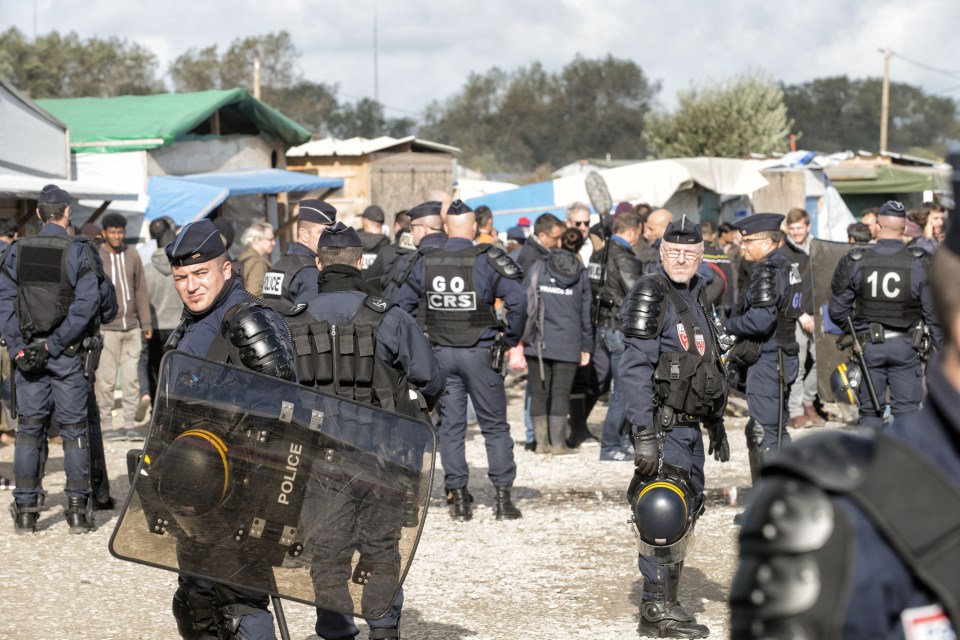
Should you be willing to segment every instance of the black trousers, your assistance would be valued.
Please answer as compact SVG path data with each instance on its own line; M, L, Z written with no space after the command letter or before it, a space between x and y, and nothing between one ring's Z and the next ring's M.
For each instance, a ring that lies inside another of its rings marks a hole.
M561 416L565 417L569 414L570 396L579 363L543 359L543 375L541 376L540 360L536 357L527 356L527 360L531 394L530 403L530 416L546 415Z

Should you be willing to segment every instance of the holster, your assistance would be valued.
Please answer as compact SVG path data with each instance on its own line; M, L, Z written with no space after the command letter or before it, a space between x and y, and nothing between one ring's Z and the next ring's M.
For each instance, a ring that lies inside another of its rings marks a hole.
M82 342L83 358L83 375L88 378L94 375L98 367L103 346L103 340L100 335L84 338Z
M491 367L501 375L501 377L505 377L507 372L507 353L508 349L506 345L498 339L494 344L490 346L491 362Z

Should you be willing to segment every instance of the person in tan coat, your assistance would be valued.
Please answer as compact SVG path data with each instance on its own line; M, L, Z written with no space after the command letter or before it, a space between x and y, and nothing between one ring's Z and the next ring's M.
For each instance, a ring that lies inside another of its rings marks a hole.
M275 245L274 231L268 222L256 221L245 230L241 237L240 244L245 248L236 260L240 263L243 277L243 286L249 293L262 298L264 277L271 264L269 257Z

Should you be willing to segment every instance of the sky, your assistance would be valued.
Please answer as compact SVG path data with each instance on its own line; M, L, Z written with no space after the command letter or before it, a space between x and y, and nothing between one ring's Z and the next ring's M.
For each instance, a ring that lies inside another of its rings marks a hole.
M374 19L377 15L378 94L390 117L418 116L432 100L443 100L459 91L470 72L483 72L495 66L509 71L539 60L548 71L559 71L578 54L591 58L612 56L635 61L650 79L662 83L657 105L667 111L675 106L677 91L744 73L761 72L789 84L835 75L857 78L882 75L883 56L877 49L889 48L891 80L916 84L929 93L960 98L960 2L949 0L816 0L800 1L498 0L473 1L453 0L162 0L0 0L0 31L15 26L26 34L76 31L82 38L118 36L144 45L158 56L161 74L184 51L216 44L222 52L236 38L287 30L301 53L300 70L306 79L338 85L341 100L374 97Z

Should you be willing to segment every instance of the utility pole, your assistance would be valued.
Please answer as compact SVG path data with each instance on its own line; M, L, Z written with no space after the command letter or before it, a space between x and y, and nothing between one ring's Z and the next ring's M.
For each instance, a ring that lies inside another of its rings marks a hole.
M374 5L373 43L373 63L374 85L374 102L379 105L379 90L378 67L378 6L375 0ZM376 128L376 134L379 135L379 126L375 124Z
M254 59L253 91L253 97L259 101L261 98L261 76L260 71L261 63L259 55L256 55Z
M887 151L888 133L889 99L889 61L891 53L888 47L881 50L884 56L881 107L880 149L880 153Z

